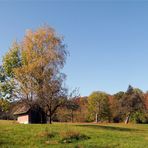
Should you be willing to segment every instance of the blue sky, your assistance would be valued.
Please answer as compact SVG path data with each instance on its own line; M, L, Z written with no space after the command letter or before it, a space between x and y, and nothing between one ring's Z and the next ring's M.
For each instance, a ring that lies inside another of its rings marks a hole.
M140 88L144 91L148 90L148 1L114 1L108 0L102 1L74 0L70 2L62 0L50 1L26 1L0 2L0 61L3 55L7 52L13 41L22 39L26 29L35 29L44 24L48 24L57 30L57 32L65 37L65 43L70 53L65 66L64 71L67 75L67 84L71 89L76 87L79 88L82 96L89 95L92 91L101 90L112 94L121 90L125 91L129 84Z

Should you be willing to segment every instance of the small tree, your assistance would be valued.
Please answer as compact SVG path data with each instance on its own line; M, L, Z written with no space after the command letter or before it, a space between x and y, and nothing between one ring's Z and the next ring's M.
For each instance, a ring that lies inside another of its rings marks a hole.
M96 123L99 121L100 121L105 118L108 118L109 120L109 116L108 115L110 114L109 103L109 98L107 94L103 92L97 91L98 92L93 92L88 98L88 106L90 110L90 112L94 114L95 115Z
M79 109L79 104L77 103L75 98L73 99L68 100L66 106L69 112L70 118L71 118L71 122L75 121L74 120L74 111L75 111Z
M79 106L79 107L75 112L75 120L78 122L88 122L89 121L89 117L88 104L88 99L87 101L88 97L78 97L78 99L77 97L75 101Z

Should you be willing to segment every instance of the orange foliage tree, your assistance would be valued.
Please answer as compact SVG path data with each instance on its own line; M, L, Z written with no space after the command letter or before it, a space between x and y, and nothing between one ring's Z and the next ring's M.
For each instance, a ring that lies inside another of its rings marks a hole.
M4 63L4 67L9 74L14 74L12 75L15 80L18 91L15 95L26 102L30 105L37 103L44 109L47 115L50 119L51 124L52 117L55 112L60 105L63 104L67 93L67 89L63 87L63 83L65 79L66 75L60 72L66 62L67 52L65 49L65 45L63 43L63 38L56 33L54 29L48 26L43 26L36 30L37 31L28 30L21 43L15 43L9 51L4 58L3 63ZM12 53L16 53L14 57L13 55ZM10 62L13 61L13 63Z

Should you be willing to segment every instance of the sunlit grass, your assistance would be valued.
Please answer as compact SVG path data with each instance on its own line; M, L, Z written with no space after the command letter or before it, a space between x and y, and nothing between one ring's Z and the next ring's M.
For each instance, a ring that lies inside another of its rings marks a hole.
M146 148L148 144L148 125L132 124L127 125L123 124L73 124L55 123L51 124L53 125L45 124L32 124L28 125L18 124L13 121L0 121L0 147L3 148L17 148L26 147L31 148L29 147L38 148L44 147L71 148L77 148L75 147L84 148L115 148L113 147L120 148ZM70 139L70 142L62 142L60 141L65 138ZM89 137L87 138L82 138L84 137Z

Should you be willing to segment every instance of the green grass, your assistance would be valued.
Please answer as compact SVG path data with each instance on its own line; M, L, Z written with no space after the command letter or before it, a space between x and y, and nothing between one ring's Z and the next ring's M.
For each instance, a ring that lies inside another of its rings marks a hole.
M130 125L118 124L65 124L55 123L51 125L47 124L32 124L28 125L18 124L16 122L12 121L0 121L0 148L43 148L50 147L57 148L147 148L148 146L148 125L128 124ZM69 137L74 139L70 139L70 142L61 142L61 140L65 138L69 138ZM81 137L88 137L86 138L82 138L81 140Z

